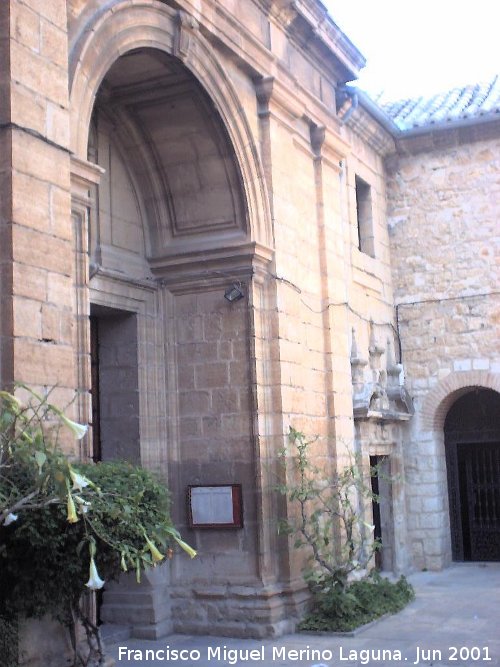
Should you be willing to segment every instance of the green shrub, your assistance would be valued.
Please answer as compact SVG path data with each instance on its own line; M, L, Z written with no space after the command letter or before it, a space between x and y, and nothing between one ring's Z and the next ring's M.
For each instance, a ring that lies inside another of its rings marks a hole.
M148 471L125 463L111 462L96 464L70 463L57 444L58 428L68 426L78 438L84 435L85 428L68 420L60 410L25 387L31 397L29 404L24 406L12 393L0 392L0 619L4 623L19 616L40 618L49 614L69 628L75 651L74 664L92 664L78 654L75 638L75 623L80 622L86 630L90 654L95 654L95 664L100 664L102 649L98 630L84 614L80 602L83 593L101 588L106 580L118 578L121 571L134 570L139 581L142 571L172 556L174 546L178 545L194 557L195 552L181 540L170 518L170 498L165 486Z
M90 553L88 545L94 545L96 567L103 580L117 579L122 570L133 569L139 574L144 568L155 564L147 539L169 555L173 543L170 533L173 528L170 518L168 491L148 471L123 463L108 462L95 465L78 465L78 471L83 473L97 485L99 492L88 493L85 488L76 495L89 504L84 520L68 523L66 504L57 503L25 513L15 522L6 527L0 527L0 542L2 550L0 574L0 614L4 616L19 614L29 617L41 617L48 613L66 625L71 625L72 615L89 578Z
M319 631L350 631L360 626L370 622L386 614L396 613L405 607L414 597L414 589L403 576L395 584L374 572L369 577L351 583L344 589L334 585L329 586L327 582L322 590L315 592L313 600L313 609L303 620L299 626L300 630Z
M18 630L16 621L5 619L0 616L0 649L1 663L2 667L18 667Z

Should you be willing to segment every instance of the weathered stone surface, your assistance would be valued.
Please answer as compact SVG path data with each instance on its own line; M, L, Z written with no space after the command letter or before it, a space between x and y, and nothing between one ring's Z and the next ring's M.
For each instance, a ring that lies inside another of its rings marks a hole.
M388 216L395 294L398 310L404 361L410 392L424 409L423 418L428 422L433 422L436 429L429 440L420 419L415 420L408 434L408 451L414 460L406 492L414 520L409 532L416 567L441 567L450 561L450 536L447 483L442 431L446 410L435 419L440 400L451 408L453 393L458 387L496 386L486 373L499 359L497 312L500 306L498 291L500 272L497 259L499 186L498 179L500 142L496 139L480 140L441 149L430 144L430 150L407 156L401 154L389 159ZM431 400L433 390L440 398Z
M276 534L276 517L291 510L276 494L277 458L290 424L317 439L313 452L323 467L342 465L357 450L367 467L370 457L382 458L392 480L383 487L384 566L402 572L416 567L441 568L450 558L446 471L442 425L455 396L469 385L500 389L498 274L498 125L486 123L467 133L430 132L405 143L391 136L365 108L349 124L336 108L335 91L356 75L364 60L314 0L308 0L306 15L293 3L281 13L273 3L202 0L190 16L191 4L156 1L0 0L0 316L2 382L21 380L40 388L57 383L61 403L78 391L73 417L91 420L91 347L100 382L101 457L125 457L157 471L172 489L175 522L200 554L193 562L176 556L171 567L172 586L151 579L147 593L127 584L108 593L107 619L128 622L137 612L137 634L154 637L172 628L167 590L173 590L173 617L182 630L259 636L291 630L307 599L302 578L305 556ZM187 485L242 484L244 528L195 530L188 528ZM82 455L98 454L98 442L82 442ZM223 296L234 285L243 297L230 304ZM359 508L367 523L372 523L372 507Z

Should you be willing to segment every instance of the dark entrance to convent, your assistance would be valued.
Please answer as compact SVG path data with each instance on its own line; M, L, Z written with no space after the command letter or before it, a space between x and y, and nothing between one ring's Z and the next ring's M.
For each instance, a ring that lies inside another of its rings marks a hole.
M93 445L93 461L124 460L134 464L140 463L140 449L138 384L137 331L136 315L111 308L92 305L90 323L91 329L92 417Z
M458 399L449 410L444 427L450 510L450 516L453 559L460 561L500 561L500 393L485 389L475 389Z

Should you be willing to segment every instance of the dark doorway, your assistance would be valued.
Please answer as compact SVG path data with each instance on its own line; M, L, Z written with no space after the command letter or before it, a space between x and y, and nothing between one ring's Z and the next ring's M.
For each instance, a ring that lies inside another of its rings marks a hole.
M97 463L102 460L101 453L100 428L100 394L99 371L99 318L95 316L90 316L90 336L91 368L91 381L92 433L92 455L93 461Z
M476 389L459 398L450 409L445 421L445 443L449 494L452 552L455 561L500 561L500 393L485 389Z
M140 463L140 443L137 318L136 314L98 306L91 306L91 354L93 453L93 461L108 460L125 460L135 464Z
M390 458L386 456L370 456L370 465L372 469L371 484L372 491L376 498L372 502L372 512L374 528L374 539L380 543L381 547L375 553L375 567L379 570L392 571L394 564L394 538L392 488L390 468Z
M92 457L95 462L110 460L127 460L132 463L139 463L140 456L139 437L138 365L137 342L137 318L135 314L105 307L92 305L90 321L91 383L92 411ZM95 607L97 625L102 623L101 615L104 591L100 590L95 593Z

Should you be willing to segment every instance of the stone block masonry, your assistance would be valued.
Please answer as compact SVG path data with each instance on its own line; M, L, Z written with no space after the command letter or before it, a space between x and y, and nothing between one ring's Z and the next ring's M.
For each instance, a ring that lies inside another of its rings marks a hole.
M450 561L451 551L443 423L454 400L475 386L499 391L498 124L485 118L462 131L438 129L394 136L360 93L357 105L343 85L356 79L365 60L315 0L300 3L221 0L162 2L158 0L0 0L0 374L3 385L19 379L41 389L56 383L58 403L65 405L77 391L77 417L99 423L101 453L125 457L157 471L171 488L176 522L200 554L194 561L177 557L139 590L121 584L109 593L102 612L107 619L129 622L142 637L166 634L175 624L186 631L262 636L291 630L307 602L303 553L277 531L277 518L294 512L276 492L278 457L291 424L317 440L315 456L333 469L352 459L353 452L381 460L394 479L384 487L380 525L389 537L384 564L402 573L414 567L439 568ZM190 484L243 484L244 526L240 529L189 529L185 491ZM223 293L233 283L241 286L245 298L228 304ZM369 503L359 509L370 524L373 510ZM90 439L79 454L90 455Z
M455 141L451 148L434 148L427 151L413 150L409 142L406 152L388 158L388 219L395 293L403 354L409 389L415 400L417 414L409 428L407 455L408 476L409 528L415 567L439 568L447 564L451 559L447 480L443 434L444 418L458 392L475 387L496 387L495 374L500 358L499 338L500 330L500 284L498 228L500 185L498 180L500 141L477 128L475 141L463 142Z
M1 379L3 386L15 380L35 386L57 384L60 389L66 388L68 401L75 386L73 288L73 235L70 211L69 104L68 94L66 4L63 0L48 3L30 2L5 1L0 4L0 22L2 26L1 59L10 66L1 70L0 139L5 148L0 154L3 191L10 191L10 197L1 197L1 287L2 297L1 338L4 361L1 366Z

